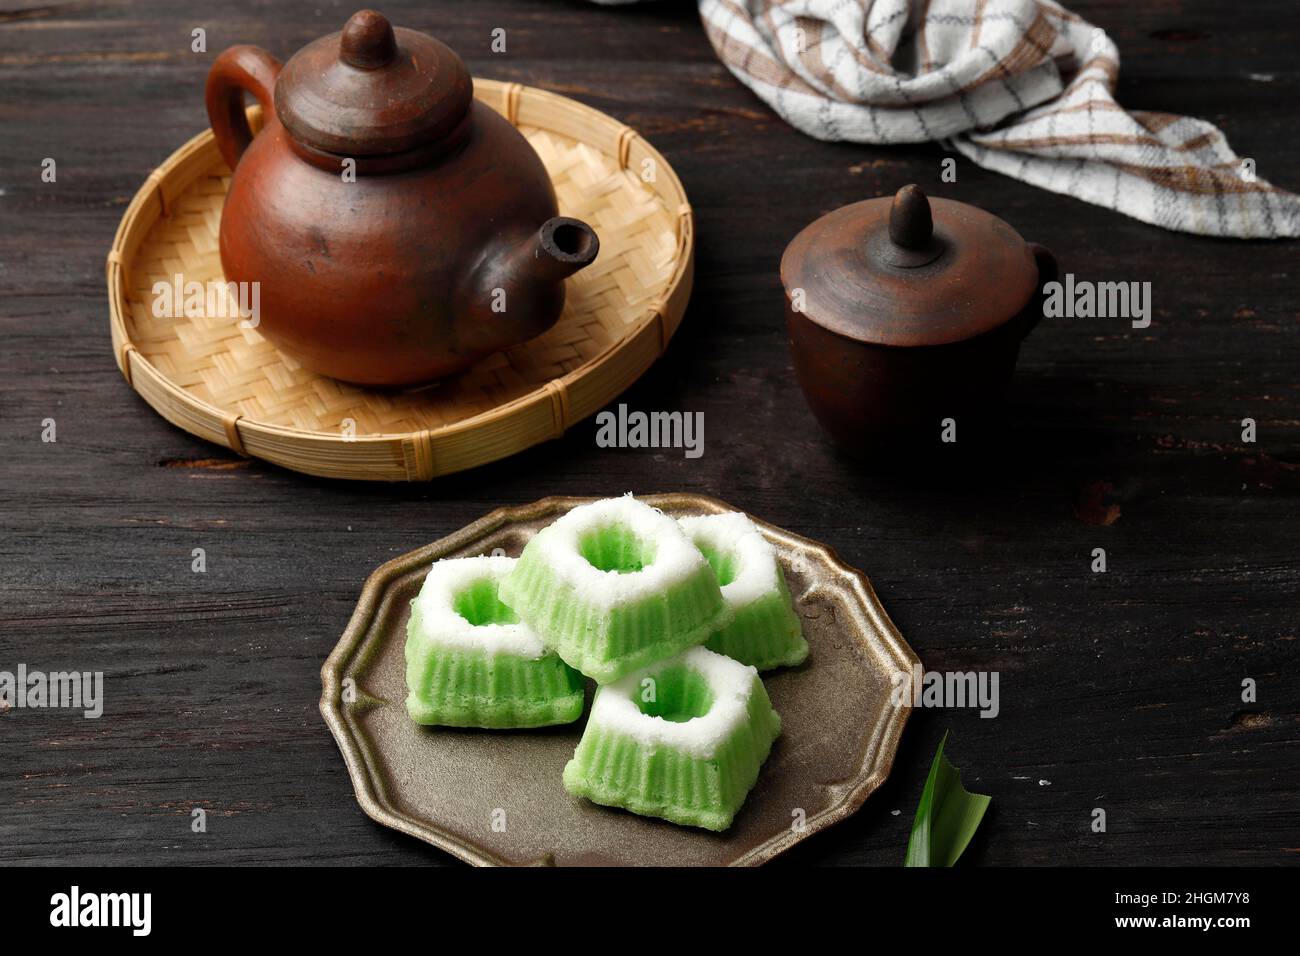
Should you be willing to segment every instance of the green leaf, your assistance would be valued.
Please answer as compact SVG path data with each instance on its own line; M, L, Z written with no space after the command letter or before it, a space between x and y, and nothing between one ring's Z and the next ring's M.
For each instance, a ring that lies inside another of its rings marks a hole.
M962 854L979 826L991 800L990 796L970 793L961 786L959 771L944 757L943 751L947 736L946 732L934 758L915 817L904 866L909 867L952 867Z

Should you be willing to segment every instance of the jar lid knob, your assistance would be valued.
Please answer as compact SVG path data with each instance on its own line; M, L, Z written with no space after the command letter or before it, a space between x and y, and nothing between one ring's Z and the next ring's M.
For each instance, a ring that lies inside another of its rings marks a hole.
M340 37L340 58L349 65L362 70L371 70L380 68L392 61L398 50L392 25L383 15L373 10L366 9L355 13L347 22Z
M905 269L917 268L935 261L943 252L944 244L935 233L930 202L923 191L914 183L900 188L894 198L890 209L887 229L877 230L869 241L869 254L890 266Z
M908 184L897 191L892 204L889 221L889 235L894 244L906 249L917 250L924 249L929 245L933 232L933 224L931 208L925 193L916 184Z

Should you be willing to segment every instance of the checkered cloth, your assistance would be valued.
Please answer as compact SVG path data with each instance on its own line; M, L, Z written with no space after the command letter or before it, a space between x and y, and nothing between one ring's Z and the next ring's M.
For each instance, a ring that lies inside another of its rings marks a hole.
M714 48L730 71L792 125L815 138L883 144L942 140L979 165L1052 191L1070 195L1165 228L1207 235L1249 238L1300 236L1300 198L1256 177L1253 161L1235 156L1221 131L1205 121L1163 113L1124 110L1113 98L1120 63L1118 50L1107 34L1050 0L699 0L701 17Z

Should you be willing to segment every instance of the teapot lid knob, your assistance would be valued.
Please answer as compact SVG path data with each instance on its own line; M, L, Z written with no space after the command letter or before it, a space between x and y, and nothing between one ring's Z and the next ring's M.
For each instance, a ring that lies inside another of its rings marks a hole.
M370 70L380 68L391 62L398 50L392 25L383 15L373 10L366 9L355 13L347 22L340 37L340 58L349 65L359 69Z

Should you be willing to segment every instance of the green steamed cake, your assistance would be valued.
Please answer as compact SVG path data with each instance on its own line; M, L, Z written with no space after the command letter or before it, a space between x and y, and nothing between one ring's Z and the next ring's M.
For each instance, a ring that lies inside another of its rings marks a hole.
M488 728L520 728L568 723L580 718L585 698L582 677L546 648L542 641L498 598L499 583L516 562L507 556L440 560L431 566L420 593L412 603L405 648L408 692L406 708L415 723Z
M632 671L704 641L733 617L710 566L671 518L628 495L578 506L535 535L528 543L513 570L501 583L500 597L568 664L603 685Z
M569 793L606 805L714 831L726 830L749 794L782 724L755 669L701 647L692 647L679 655L659 662L598 689L588 722L573 758L564 768L563 781Z
M762 671L801 663L808 657L809 647L803 635L801 622L793 608L790 593L773 547L745 514L732 512L682 518L678 521L685 534L703 554L716 575L724 600L733 612L732 620L714 632L704 646Z

